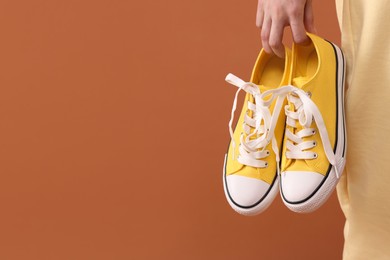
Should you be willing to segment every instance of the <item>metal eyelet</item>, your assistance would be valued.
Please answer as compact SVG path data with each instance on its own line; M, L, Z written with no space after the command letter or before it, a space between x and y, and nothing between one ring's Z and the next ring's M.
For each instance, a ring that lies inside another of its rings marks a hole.
M268 163L266 161L265 165L265 168L268 168Z
M317 144L314 140L313 145L314 146L318 145Z
M318 158L318 154L316 153L315 152L313 156L315 159Z
M266 153L268 155L271 153L267 150Z
M310 97L312 97L312 93L309 91L307 91L306 94Z
M315 129L312 131L312 135L316 134L316 130Z

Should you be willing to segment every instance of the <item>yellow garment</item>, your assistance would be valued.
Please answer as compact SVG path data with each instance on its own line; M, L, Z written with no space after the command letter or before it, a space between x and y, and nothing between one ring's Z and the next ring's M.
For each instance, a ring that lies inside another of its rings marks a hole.
M346 169L337 188L340 203L346 218L345 231L344 260L390 259L390 171L389 167L390 153L390 117L389 113L390 89L390 33L389 29L390 19L390 0L336 0L339 21L342 33L342 46L347 59L347 85L348 89L346 95L347 137L348 143Z

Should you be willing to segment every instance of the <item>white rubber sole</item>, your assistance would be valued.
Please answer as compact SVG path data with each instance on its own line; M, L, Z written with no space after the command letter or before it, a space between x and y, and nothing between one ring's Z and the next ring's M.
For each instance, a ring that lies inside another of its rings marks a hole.
M226 166L227 154L225 154L224 164L223 171L223 176L224 192L227 200L229 204L234 210L240 214L247 216L253 216L261 213L267 209L273 201L278 193L279 187L279 176L276 176L276 178L272 186L268 191L268 192L263 199L259 198L260 202L250 207L243 207L234 202L230 196L228 191L226 179L226 171L225 173Z
M342 174L345 166L345 158L347 150L347 141L345 125L344 91L345 83L345 60L342 52L339 47L331 43L335 49L338 65L337 79L338 89L338 134L337 145L335 154L338 161L336 166L340 175ZM290 210L299 213L309 213L315 211L325 203L332 193L336 186L339 180L337 177L333 167L332 168L322 184L308 199L301 202L293 203L286 201L283 195L282 189L280 189L281 196L284 203Z

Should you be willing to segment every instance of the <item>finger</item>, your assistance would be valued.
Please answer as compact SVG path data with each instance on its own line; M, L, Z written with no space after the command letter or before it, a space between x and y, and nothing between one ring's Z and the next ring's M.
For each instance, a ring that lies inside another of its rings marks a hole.
M270 54L274 52L273 51L271 47L269 45L269 39L271 27L271 23L272 23L271 19L269 17L265 17L263 21L263 24L261 28L261 38L263 47L266 52Z
M303 14L293 18L290 22L291 29L293 37L294 42L298 44L307 44L309 41L309 39L307 35L306 34L305 28L303 20Z
M264 17L263 6L263 0L258 0L257 12L256 17L256 26L260 28L262 27L262 25Z
M314 22L314 18L312 4L312 0L308 0L306 3L304 13L304 23L305 27L308 32L317 34L316 27L315 29Z
M285 52L284 47L282 42L283 38L283 35L285 24L282 20L278 19L272 21L271 30L270 28L269 45L273 51L278 57L283 58L284 58Z

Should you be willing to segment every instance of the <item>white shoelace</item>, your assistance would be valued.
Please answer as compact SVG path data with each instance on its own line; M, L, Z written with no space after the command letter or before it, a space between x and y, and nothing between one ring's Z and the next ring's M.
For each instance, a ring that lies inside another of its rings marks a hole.
M314 119L318 129L326 156L331 165L334 167L337 178L340 177L337 166L336 157L331 144L324 120L323 119L321 113L316 105L311 99L309 94L302 90L293 86L288 86L291 90L287 97L290 102L294 105L294 111L289 111L289 105L285 106L285 111L287 118L287 125L297 129L297 122L304 128L294 134L289 130L286 131L286 135L288 140L286 144L287 149L286 158L291 159L316 159L318 155L315 153L309 150L318 144L314 141L303 141L303 138L312 136L316 134L316 130L310 127Z
M276 107L280 110L284 100L279 100L279 95L272 95L271 91L267 91L262 94L259 88L256 84L250 82L246 82L232 74L227 74L226 81L235 86L238 87L235 97L231 114L231 118L229 122L229 130L232 142L233 149L235 150L236 145L234 140L232 124L233 124L234 115L237 105L237 100L239 92L243 90L253 96L254 104L249 100L247 105L248 110L252 111L252 117L245 115L243 128L246 135L245 139L242 133L240 137L239 155L237 159L241 164L261 168L265 168L269 165L263 159L269 156L269 151L265 150L266 146L272 141L272 148L276 156L277 166L277 170L279 174L279 161L280 161L278 145L274 136L274 131L277 121L277 116L272 116L269 108L275 98L278 99ZM268 100L264 100L264 97L271 94L271 96Z
M289 106L285 106L285 111L287 118L287 125L296 128L296 121L304 128L295 134L288 130L286 131L287 139L287 148L286 157L290 159L317 159L317 154L311 151L306 151L317 145L314 141L303 141L303 138L316 134L315 129L310 127L314 119L318 129L327 159L335 169L336 176L339 178L339 173L336 164L336 157L333 151L324 121L318 108L305 91L296 87L289 85L274 89L268 90L262 93L257 85L253 83L244 81L232 74L227 74L226 81L233 85L238 87L233 104L229 126L229 130L234 151L236 145L234 139L232 125L237 104L238 93L243 90L253 96L255 103L248 101L248 110L252 111L253 115L251 118L247 114L244 119L244 130L247 136L241 135L240 140L239 155L237 160L242 164L254 167L264 168L268 166L267 162L260 160L267 157L270 153L264 149L272 139L272 148L276 155L277 167L278 174L280 173L279 164L280 159L278 145L274 136L274 132L279 115L285 98L287 97L290 102L294 105L295 111L290 111ZM272 116L269 107L276 98L274 110Z

